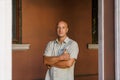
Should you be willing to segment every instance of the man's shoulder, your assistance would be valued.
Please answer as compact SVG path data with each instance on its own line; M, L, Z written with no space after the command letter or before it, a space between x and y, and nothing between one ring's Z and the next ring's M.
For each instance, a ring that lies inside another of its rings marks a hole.
M47 43L49 44L54 44L55 42L55 40L52 40Z
M74 44L78 44L77 41L73 40L74 39L69 38L73 45Z

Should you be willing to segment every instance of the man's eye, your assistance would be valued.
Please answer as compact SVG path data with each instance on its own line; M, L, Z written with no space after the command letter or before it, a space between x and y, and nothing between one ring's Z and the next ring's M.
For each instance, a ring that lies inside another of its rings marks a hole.
M65 27L62 28L65 29Z

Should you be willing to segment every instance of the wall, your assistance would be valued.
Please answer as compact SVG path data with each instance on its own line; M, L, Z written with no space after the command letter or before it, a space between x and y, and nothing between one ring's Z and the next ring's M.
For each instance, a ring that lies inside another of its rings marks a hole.
M115 47L114 43L115 45L114 40L114 0L104 0L104 5L105 3L104 10L104 17L105 15L104 20L104 77L105 75L104 80L115 80Z
M92 43L91 21L92 15L92 0L75 0L77 1L71 0L26 0L22 0L22 42L31 44L31 48L30 50L22 51L13 51L13 80L39 80L43 78L44 78L46 69L45 65L43 65L43 55L45 47L48 41L56 38L56 33L55 29L56 25L57 22L62 19L67 21L69 24L70 29L68 34L70 37L71 38L77 41L79 45L80 51L76 65L75 70L75 79L78 80L97 80L98 66L98 57L97 50L90 50L87 48L87 44L90 43Z

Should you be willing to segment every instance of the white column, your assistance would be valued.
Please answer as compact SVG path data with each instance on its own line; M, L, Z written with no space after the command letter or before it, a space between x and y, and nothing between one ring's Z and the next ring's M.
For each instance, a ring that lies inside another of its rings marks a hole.
M120 0L115 0L115 78L116 80L120 80Z
M12 36L11 38L12 26L12 4L11 2L13 1L9 0L0 0L0 80L12 80L12 69L11 71L12 67L12 60L11 55L12 57L11 50L12 50L11 47L11 40Z
M99 44L98 53L98 75L99 75L98 79L100 80L104 80L104 0L98 0L98 30L99 34L98 32L98 39L99 43L98 46Z

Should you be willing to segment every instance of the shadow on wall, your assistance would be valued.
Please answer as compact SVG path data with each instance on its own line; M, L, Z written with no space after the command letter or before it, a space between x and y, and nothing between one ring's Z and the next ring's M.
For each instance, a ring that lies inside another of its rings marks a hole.
M43 6L56 7L73 7L79 5L78 1L76 0L77 1L73 0L27 0L25 1L29 2L29 4ZM85 4L88 3L89 4L87 0L80 0L80 2L84 4L85 2Z

